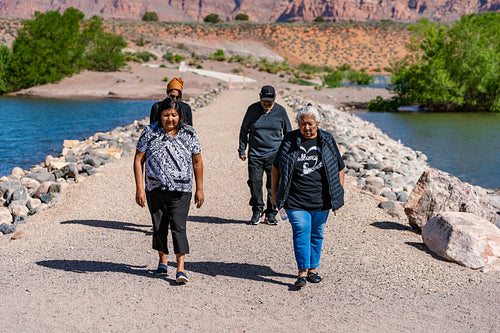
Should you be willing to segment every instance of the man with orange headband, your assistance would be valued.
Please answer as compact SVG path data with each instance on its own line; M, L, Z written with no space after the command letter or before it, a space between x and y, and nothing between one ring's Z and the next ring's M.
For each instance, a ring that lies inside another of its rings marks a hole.
M168 97L175 99L179 105L182 115L181 115L183 122L193 127L192 112L191 107L187 104L181 101L182 96L183 82L183 78L174 78L168 83L166 91ZM161 101L154 103L151 109L150 118L150 123L159 122L159 108Z

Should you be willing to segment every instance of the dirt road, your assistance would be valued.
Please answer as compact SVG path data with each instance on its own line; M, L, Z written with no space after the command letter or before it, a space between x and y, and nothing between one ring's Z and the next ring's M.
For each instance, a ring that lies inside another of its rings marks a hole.
M200 138L205 169L205 205L200 209L191 208L188 225L191 254L187 256L186 271L191 281L185 286L176 286L174 256L169 254L170 274L165 278L156 277L157 254L151 248L151 225L148 212L135 204L131 156L124 157L81 183L65 187L62 198L54 207L33 216L23 228L27 236L14 241L7 236L0 237L0 332L132 332L229 331L234 332L281 331L358 332L498 332L500 328L500 279L498 274L483 274L440 259L430 254L422 243L420 235L412 231L405 221L395 219L376 207L375 200L359 191L351 178L346 181L346 205L328 219L320 269L324 282L297 290L293 285L296 271L289 224L251 226L246 222L250 219L249 193L246 183L246 163L239 160L237 154L238 131L246 107L257 99L256 90L231 90L224 93L207 107L194 112L194 124Z

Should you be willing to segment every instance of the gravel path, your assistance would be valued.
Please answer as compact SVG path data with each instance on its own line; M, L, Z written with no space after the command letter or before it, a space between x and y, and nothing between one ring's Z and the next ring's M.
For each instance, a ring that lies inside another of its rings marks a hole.
M151 228L148 210L135 205L131 155L103 167L102 171L78 184L66 186L60 201L52 208L34 215L23 228L26 235L15 241L6 236L0 237L0 290L3 299L0 305L1 332L89 331L94 332L226 331L241 332L302 330L306 331L433 332L499 332L500 279L498 273L485 274L433 257L422 243L420 235L412 231L406 221L395 219L376 207L376 201L356 188L354 179L346 178L346 205L328 220L320 269L324 282L297 290L293 285L296 273L289 224L251 226L247 222L251 214L245 162L238 160L237 147L239 127L246 107L257 99L257 90L227 90L207 107L194 112L194 123L200 137L205 168L205 204L201 209L191 208L188 225L191 254L187 256L186 269L191 282L184 286L177 286L174 280L175 264L170 263L170 275L163 279L153 275L158 256L151 248ZM168 260L175 261L172 253Z

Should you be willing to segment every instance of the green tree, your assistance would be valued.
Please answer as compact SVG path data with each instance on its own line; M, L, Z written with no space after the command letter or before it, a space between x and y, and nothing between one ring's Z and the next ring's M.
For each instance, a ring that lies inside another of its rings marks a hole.
M5 45L0 45L0 94L2 94L8 91L7 73L7 69L11 60L12 56L12 53L9 48Z
M85 26L82 32L81 39L86 46L84 56L82 62L83 67L90 70L101 71L115 71L122 67L125 62L125 58L121 51L127 45L122 36L112 34L104 31L102 27L102 18L95 16L93 16Z
M145 12L142 18L142 21L150 21L157 22L159 21L158 16L156 12Z
M247 14L241 13L236 15L235 20L242 21L247 21L249 20L249 16Z
M9 73L10 89L16 90L59 80L65 76L70 75L79 70L79 65L86 46L79 43L80 27L79 23L85 15L74 8L69 8L61 15L57 10L44 13L35 12L35 19L23 21L23 27L18 32L18 37L14 40L12 48L12 60L9 66Z
M414 33L407 47L410 53L407 57L394 61L392 65L393 76L391 82L397 95L397 104L422 104L431 110L442 111L495 111L500 112L500 82L499 78L500 68L500 13L492 12L484 14L473 14L462 17L460 21L449 27L423 19L411 27Z
M223 22L219 17L219 15L217 14L213 14L213 13L208 15L204 18L204 22L209 23L218 23Z
M321 16L319 16L315 18L314 21L314 22L319 23L324 23L325 21L323 17Z

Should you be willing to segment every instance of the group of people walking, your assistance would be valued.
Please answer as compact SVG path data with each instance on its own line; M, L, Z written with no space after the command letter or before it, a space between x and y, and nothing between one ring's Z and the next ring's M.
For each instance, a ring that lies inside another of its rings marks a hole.
M331 134L318 128L320 117L318 110L309 104L297 112L298 129L293 131L285 108L276 102L276 92L272 86L266 85L259 92L259 101L248 107L240 127L238 154L240 159L248 163L248 184L250 191L249 204L252 208L250 225L257 225L262 222L271 225L278 225L277 215L279 210L284 220L288 219L292 227L293 245L298 271L295 286L302 287L309 283L319 283L322 279L318 272L323 240L323 232L330 210L338 210L344 203L344 164L338 148ZM188 283L188 278L184 269L185 255L190 252L186 232L186 224L192 195L193 175L195 188L194 196L196 207L201 207L204 201L203 184L203 166L200 143L193 125L191 107L181 101L183 82L181 78L174 78L167 86L167 98L153 105L150 116L150 125L145 128L138 141L134 162L134 171L136 186L136 203L142 207L148 206L153 224L153 248L159 253L158 275L167 275L167 237L170 228L177 262L176 280L178 284ZM264 175L267 194L264 202Z

